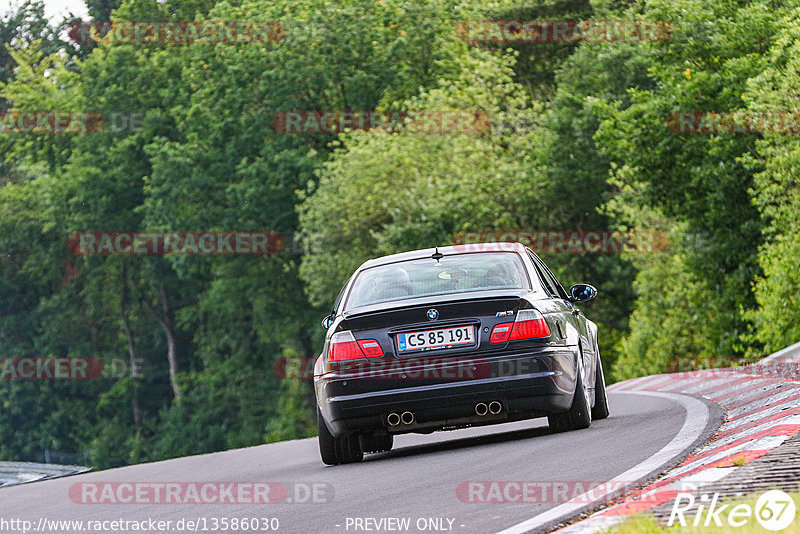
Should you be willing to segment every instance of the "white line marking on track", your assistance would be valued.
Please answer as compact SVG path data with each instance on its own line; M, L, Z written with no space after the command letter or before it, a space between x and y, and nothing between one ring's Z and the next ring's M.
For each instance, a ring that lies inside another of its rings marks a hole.
M630 391L618 390L614 393L622 395L648 395L670 400L680 404L687 412L683 425L672 440L660 450L642 462L614 478L602 487L620 487L632 481L638 480L665 465L686 449L702 434L709 420L709 410L705 403L695 398L679 394L647 391ZM608 493L599 493L596 488L590 493L584 494L522 522L502 530L497 534L520 534L539 529L544 525L580 510L588 503L596 502L607 497Z

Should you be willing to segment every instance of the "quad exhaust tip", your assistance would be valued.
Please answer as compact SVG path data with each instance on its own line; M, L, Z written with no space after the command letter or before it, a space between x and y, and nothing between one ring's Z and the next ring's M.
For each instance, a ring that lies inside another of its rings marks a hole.
M390 426L394 427L401 424L408 425L414 423L415 419L414 413L410 411L405 411L400 414L393 412L387 416L387 422ZM498 401L492 401L487 405L486 403L480 402L475 405L475 412L477 415L482 417L488 414L497 415L502 411L502 404Z
M390 426L394 427L403 424L408 425L412 424L415 420L415 415L411 411L406 411L401 414L394 412L390 413L387 417L387 422Z
M482 402L477 403L475 406L475 413L479 416L484 416L488 414L496 415L500 413L503 409L502 404L498 401L492 401L487 404Z

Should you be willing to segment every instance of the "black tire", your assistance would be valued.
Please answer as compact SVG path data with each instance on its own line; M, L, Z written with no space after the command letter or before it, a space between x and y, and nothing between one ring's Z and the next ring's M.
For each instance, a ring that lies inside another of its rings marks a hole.
M318 437L320 453L322 461L328 465L335 465L358 462L363 459L363 452L361 449L358 435L352 435L339 438L335 438L330 432L318 408L317 407L318 430Z
M595 376L595 403L591 413L592 420L599 420L607 418L609 415L609 408L604 377L604 373L601 360L598 353Z
M320 413L319 408L317 408L318 432L319 449L322 461L328 465L338 465L339 463L338 458L336 454L335 439L329 431Z
M550 429L554 432L561 432L588 428L591 423L591 411L588 404L585 391L583 387L583 367L581 354L579 358L578 369L575 391L571 407L567 412L559 414L553 414L548 416L548 421Z

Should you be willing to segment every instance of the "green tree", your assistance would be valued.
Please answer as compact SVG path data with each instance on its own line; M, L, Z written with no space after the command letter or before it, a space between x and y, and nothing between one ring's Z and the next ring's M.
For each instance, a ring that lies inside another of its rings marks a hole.
M735 361L746 354L741 342L752 329L741 310L754 308L755 302L750 285L758 271L756 257L761 223L747 193L753 185L753 171L742 164L741 156L754 149L753 135L674 133L668 129L668 117L675 111L708 110L734 110L744 108L742 93L748 78L760 72L767 64L764 56L779 20L781 9L768 2L742 3L733 1L713 4L649 2L642 17L670 21L674 29L674 39L645 46L653 61L647 75L654 80L650 87L631 87L626 98L608 99L607 116L594 138L612 164L612 183L625 184L639 192L641 205L658 209L667 218L685 226L688 235L710 235L701 250L683 250L683 266L675 274L687 270L704 297L667 301L680 309L662 311L687 317L681 335L700 340L701 346L689 357L700 368L720 359ZM680 344L657 343L667 354L653 355L653 347L647 351L659 363L687 358ZM652 291L638 294L637 309L652 308L662 295ZM648 323L631 323L631 338L639 336L635 329L649 329ZM724 313L707 314L719 304ZM664 281L665 287L679 284L669 278ZM643 279L653 279L647 274L639 273ZM645 345L627 343L629 348Z
M779 29L767 56L769 64L762 73L750 79L744 98L754 117L768 117L770 113L785 115L785 119L773 121L776 133L767 133L756 144L757 153L744 160L757 171L753 191L754 201L764 221L764 243L759 252L759 262L764 275L756 279L755 290L758 307L749 314L755 325L755 342L763 344L763 353L770 353L800 340L799 316L800 274L800 184L800 144L792 131L794 119L789 113L796 113L797 105L794 95L800 76L797 60L800 25L797 21L799 12L796 8L780 20ZM766 130L770 130L768 119Z

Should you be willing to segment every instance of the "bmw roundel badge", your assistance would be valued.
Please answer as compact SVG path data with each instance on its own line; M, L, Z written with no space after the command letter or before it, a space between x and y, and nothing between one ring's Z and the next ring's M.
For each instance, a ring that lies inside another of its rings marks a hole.
M439 317L439 312L435 309L429 309L427 312L427 316L429 320L435 320Z

